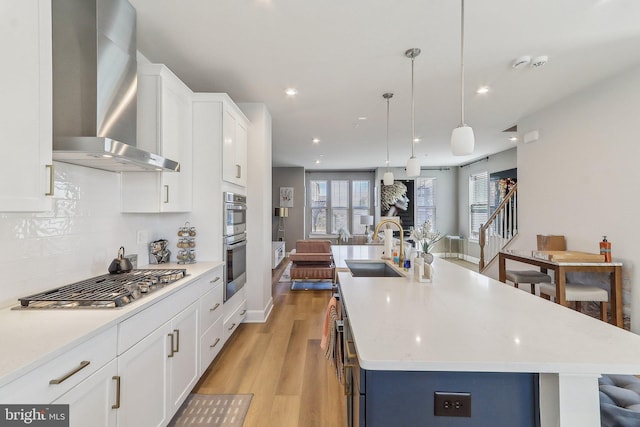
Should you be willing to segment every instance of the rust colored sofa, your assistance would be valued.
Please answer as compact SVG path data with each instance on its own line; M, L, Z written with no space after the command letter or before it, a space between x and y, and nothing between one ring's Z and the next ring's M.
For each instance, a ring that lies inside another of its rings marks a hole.
M292 262L290 270L290 276L292 281L301 280L327 280L334 281L335 273L335 266L331 250L331 242L328 240L298 240L296 244L295 252L290 253L289 257Z

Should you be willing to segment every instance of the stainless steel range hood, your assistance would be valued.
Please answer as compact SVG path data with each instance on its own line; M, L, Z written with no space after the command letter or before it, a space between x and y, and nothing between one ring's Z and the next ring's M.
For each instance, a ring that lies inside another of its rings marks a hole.
M180 171L179 162L136 148L137 103L136 11L127 0L54 0L52 5L53 49L53 160L111 171Z

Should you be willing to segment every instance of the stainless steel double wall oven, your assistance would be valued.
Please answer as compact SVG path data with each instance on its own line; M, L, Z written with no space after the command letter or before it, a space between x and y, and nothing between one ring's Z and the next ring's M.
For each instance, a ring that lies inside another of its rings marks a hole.
M224 260L226 265L225 272L225 278L224 301L228 300L246 284L246 246L247 242L246 233L246 221L247 215L246 196L241 195L229 192L224 192L223 197L224 210L223 215L224 220L223 229L224 234L223 241L223 248Z

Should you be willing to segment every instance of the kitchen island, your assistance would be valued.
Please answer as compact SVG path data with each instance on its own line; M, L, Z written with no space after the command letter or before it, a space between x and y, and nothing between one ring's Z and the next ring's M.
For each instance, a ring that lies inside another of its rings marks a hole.
M341 293L361 372L356 379L361 387L361 413L366 419L366 426L377 425L375 419L394 420L399 425L467 426L471 425L593 427L600 425L598 383L599 374L640 374L640 337L603 322L443 260L435 258L433 283L419 283L408 277L391 278L353 277L348 271L338 272ZM471 393L471 418L434 417L435 391ZM396 414L386 419L393 407Z

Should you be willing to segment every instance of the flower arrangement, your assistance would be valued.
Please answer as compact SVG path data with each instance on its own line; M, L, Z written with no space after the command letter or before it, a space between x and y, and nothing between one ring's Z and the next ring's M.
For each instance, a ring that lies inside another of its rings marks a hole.
M419 251L420 247L424 253L430 253L430 252L434 245L444 237L439 231L432 231L432 225L430 220L428 220L419 227L411 231L411 237L416 243Z

